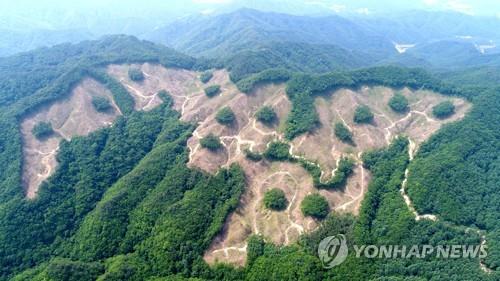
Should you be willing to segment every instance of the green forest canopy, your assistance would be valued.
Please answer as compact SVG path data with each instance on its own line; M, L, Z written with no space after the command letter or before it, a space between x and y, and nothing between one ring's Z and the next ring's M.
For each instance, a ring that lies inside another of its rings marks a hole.
M350 256L342 265L331 270L322 269L314 246L326 235L345 233L350 241L382 244L411 243L479 243L481 237L473 232L465 232L451 225L478 227L485 232L490 254L484 263L495 270L500 264L498 203L500 196L497 189L499 160L499 96L497 87L471 90L447 85L433 78L421 70L386 67L320 75L294 74L278 71L245 83L249 89L261 82L287 81L287 93L294 105L285 129L289 139L313 129L319 122L313 106L313 97L341 87L355 88L360 85L378 85L429 89L445 94L459 95L473 101L474 107L464 120L445 127L424 144L409 167L408 191L419 213L436 213L443 222L415 221L398 191L408 163L407 142L399 138L389 148L365 154L362 160L373 176L358 218L330 214L318 230L301 238L298 244L282 248L258 239L249 246L248 264L243 271L227 266L210 267L200 258L220 229L226 217L236 206L244 187L244 175L239 167L233 166L212 176L186 167L187 158L186 141L193 129L192 125L179 122L177 113L170 109L171 100L149 112L133 112L133 101L121 85L104 73L100 67L113 63L133 63L150 62L190 69L208 69L209 65L166 48L125 36L119 36L75 45L64 45L0 59L0 71L3 78L0 83L0 245L0 280L7 280L17 274L16 280L144 280L154 277L197 278L209 280L258 280L266 276L270 280L296 279L309 280L406 280L497 280L498 273L485 274L475 259L441 260L360 260ZM93 77L109 88L125 116L118 118L114 126L62 143L58 157L59 165L55 174L41 186L36 201L26 201L20 185L21 147L18 125L23 115L65 95L85 76Z

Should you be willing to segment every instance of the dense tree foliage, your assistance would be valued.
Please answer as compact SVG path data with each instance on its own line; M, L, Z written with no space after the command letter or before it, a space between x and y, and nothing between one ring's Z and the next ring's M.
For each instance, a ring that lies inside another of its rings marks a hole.
M271 210L280 211L286 209L288 202L286 198L285 194L282 189L277 188L273 188L265 192L263 201L266 208Z
M289 144L281 141L274 141L270 143L269 143L267 148L265 152L264 153L264 157L265 157L270 160L277 161L284 161L291 160L291 155L289 154L290 146Z
M96 111L101 112L107 112L112 109L111 103L110 102L107 98L98 96L94 96L96 97L93 97L91 102L94 107Z
M275 112L272 107L268 106L264 106L258 110L255 114L256 119L261 122L267 125L270 125L277 121L277 116Z
M32 133L37 139L42 140L50 136L54 133L51 123L47 122L39 122L33 127L32 132Z
M205 93L207 97L213 97L219 94L221 89L220 85L211 85L213 86L206 87L204 90Z
M280 83L288 81L291 78L292 74L291 72L285 69L279 68L274 69L269 69L252 75L246 78L239 80L236 84L239 90L244 93L249 93L256 87L265 83Z
M144 75L142 71L142 70L139 69L134 67L130 67L132 68L129 68L128 73L129 79L135 82L142 82L144 79Z
M391 98L388 103L389 107L396 112L401 113L406 112L409 108L409 104L407 98L400 93L395 93Z
M407 139L397 138L390 147L363 154L363 163L373 176L357 217L328 212L328 203L319 229L300 238L298 244L282 247L266 243L261 236L252 236L247 243L248 258L246 268L239 269L224 265L208 266L202 257L229 214L236 208L245 184L244 174L238 166L232 166L213 175L187 168L188 156L186 142L194 126L178 121L179 114L169 108L173 101L164 95L165 103L149 112L133 112L134 100L120 83L106 74L103 67L111 63L136 63L149 62L182 68L197 69L208 65L163 47L121 36L73 45L63 45L0 59L0 72L4 78L0 82L0 274L0 280L360 280L497 280L500 261L499 194L497 188L499 180L499 88L451 87L431 77L421 70L383 67L318 75L300 74L271 70L265 75L247 75L254 70L241 68L247 91L264 82L287 82L287 93L293 105L285 130L288 139L314 129L319 124L313 98L343 87L354 88L364 85L419 88L465 97L475 104L464 120L446 126L422 145L414 159L409 164ZM24 115L66 95L85 77L93 78L109 89L124 116L118 118L113 126L61 143L57 170L41 187L35 200L25 200L21 184L22 155L19 122ZM481 271L478 259L356 259L353 248L343 264L327 270L322 267L316 253L318 243L328 235L346 234L348 245L370 243L378 245L424 245L479 244L484 233L489 255L483 262L494 271L488 274ZM340 187L352 170L354 163L349 158L342 158L332 180L320 181L321 167L301 158L291 158L287 143L271 144L271 160L298 161L312 176L315 187ZM415 220L399 191L407 168L409 169L407 191L419 213L437 214L439 221ZM315 214L321 203L309 205Z
M209 82L212 78L213 77L213 73L214 72L206 70L208 71L206 71L202 72L200 76L200 78L201 82L205 83Z
M322 173L321 171L321 167L316 163L311 162L305 159L300 159L299 161L303 168L307 170L312 177L314 186L317 188L333 189L345 187L348 177L352 174L354 166L354 160L347 157L343 157L338 161L338 166L335 171L331 178L323 182L321 178Z
M262 160L263 156L261 153L254 152L252 151L248 148L247 147L244 151L245 155L246 158L252 161L256 162Z
M329 211L329 206L327 201L324 197L319 194L315 193L316 194L311 194L306 196L301 203L300 207L302 212L304 216L309 216L313 217L317 219L323 219L328 215Z
M205 137L201 139L200 138L200 143L201 147L206 148L210 150L215 151L221 148L222 146L222 144L219 137L211 133Z
M354 142L353 141L352 136L353 138L352 134L348 128L341 122L336 122L334 125L334 133L337 138L343 142L350 143Z
M455 110L455 108L454 104L450 101L444 101L436 105L432 108L432 112L435 117L438 118L443 119L448 117L454 114Z
M230 107L224 107L218 111L215 117L216 120L219 124L229 126L233 125L236 121L236 117L234 113Z
M286 121L285 136L289 141L301 134L311 130L319 125L319 118L314 105L314 98L307 94L298 94L293 97L295 101Z
M364 105L359 105L361 106L357 106L354 112L353 121L356 123L360 124L364 124L371 123L373 120L374 116L371 110L368 106Z
M322 268L318 259L314 256L309 255L298 249L291 247L279 247L266 244L264 251L264 254L256 259L248 270L245 280L254 281L263 280L261 276L266 276L265 280L274 281L288 280L289 281L294 280L313 281L322 279Z

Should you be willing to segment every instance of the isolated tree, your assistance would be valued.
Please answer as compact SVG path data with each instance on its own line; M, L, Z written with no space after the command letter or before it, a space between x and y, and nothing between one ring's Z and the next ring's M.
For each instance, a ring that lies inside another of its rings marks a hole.
M142 71L140 69L136 68L130 68L128 71L128 75L131 80L136 82L140 82L144 80L144 75Z
M396 112L401 113L402 113L408 110L409 109L409 105L408 101L406 97L399 93L397 93L389 100L388 104L390 108Z
M277 161L284 161L289 160L291 156L290 157L289 151L290 147L287 143L279 141L274 141L269 144L267 149L264 153L264 155L267 159Z
M352 134L346 126L341 122L337 122L334 126L334 132L336 137L340 140L344 142L352 142Z
M274 188L267 191L264 196L264 206L268 209L272 210L279 211L286 209L288 202L286 198L285 194L282 189L276 188Z
M47 122L40 122L36 124L32 130L32 133L37 139L42 140L49 137L50 136L54 133L51 123Z
M353 121L357 123L371 123L373 120L374 115L373 114L368 106L364 105L360 105L355 109Z
M200 145L204 148L208 149L212 151L215 151L221 148L222 146L222 144L219 137L214 135L211 133L205 137L200 140Z
M96 111L101 112L105 112L109 111L112 107L110 102L107 98L98 96L96 96L92 98L92 104L96 110Z
M269 106L264 106L258 110L255 115L256 119L261 122L267 125L271 125L273 123L277 120L277 116L274 110Z
M231 125L235 122L236 118L234 113L231 109L230 107L224 107L218 111L215 118L217 122L221 124L221 125L225 125L227 126Z
M211 80L213 76L213 72L211 71L207 71L203 72L200 76L200 80L204 83L206 83Z
M213 85L204 89L205 93L207 97L213 97L220 93L220 85Z
M455 110L455 107L452 102L448 101L444 101L433 107L432 110L433 115L437 118L443 119L448 117L454 114Z
M319 194L315 193L316 194L311 194L306 196L301 203L301 210L304 216L310 216L317 219L323 219L328 215L329 211L329 206L327 201L324 197Z
M244 151L244 153L247 159L248 159L255 162L262 160L263 157L262 154L255 152L252 151L248 148L247 147Z

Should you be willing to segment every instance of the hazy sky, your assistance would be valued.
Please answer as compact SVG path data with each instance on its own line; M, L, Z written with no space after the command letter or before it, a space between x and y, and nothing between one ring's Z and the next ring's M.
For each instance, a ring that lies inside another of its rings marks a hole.
M0 27L15 29L43 28L54 29L88 26L104 26L111 20L135 18L134 25L140 25L149 22L150 26L160 26L184 16L200 13L205 14L228 12L239 8L244 7L295 14L303 14L322 15L332 13L338 13L342 15L377 15L417 9L425 10L454 11L472 15L493 16L500 18L500 0L139 0L0 0Z
M170 14L180 14L201 11L208 12L223 9L245 6L259 8L267 8L273 10L282 10L295 9L299 12L331 11L345 13L359 13L363 14L370 13L391 12L412 9L443 10L450 10L470 14L479 15L500 16L500 0L494 0L244 0L128 0L75 0L71 1L65 0L0 0L0 11L12 13L23 11L31 11L51 9L79 9L84 10L105 9L109 12L116 12L120 14L132 15L145 12L162 12Z
M313 5L321 5L340 12L345 11L351 11L362 13L379 12L383 12L386 10L393 10L391 11L414 9L439 10L449 10L469 14L481 15L500 16L500 1L496 0L409 0L357 0L353 1L345 0L304 0L303 2Z

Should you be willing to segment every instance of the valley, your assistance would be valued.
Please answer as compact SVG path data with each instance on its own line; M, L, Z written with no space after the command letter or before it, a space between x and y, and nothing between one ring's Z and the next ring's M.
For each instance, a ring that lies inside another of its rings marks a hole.
M0 281L337 281L341 280L380 281L500 281L500 12L500 5L494 1L449 0L401 1L260 0L124 1L29 1L2 3L0 35Z
M205 84L200 82L200 72L164 67L147 63L141 65L109 65L106 72L122 83L134 98L136 110L151 110L163 102L157 93L165 89L173 99L173 106L181 115L181 120L199 124L188 141L189 155L188 166L214 174L221 168L237 163L243 168L247 181L247 187L236 210L229 216L222 230L205 253L204 259L209 263L222 262L243 265L246 259L246 240L252 234L261 234L275 244L287 245L296 241L301 234L310 232L317 228L319 222L309 217L304 217L300 210L300 204L306 195L318 192L327 198L330 208L336 212L357 214L371 177L370 172L363 167L361 157L363 152L387 146L396 135L406 135L415 147L427 139L444 124L462 119L472 106L461 98L450 98L425 90L414 91L407 88L397 90L385 87L362 87L357 90L342 89L314 99L321 125L312 132L298 137L290 142L290 154L295 158L302 158L318 164L321 169L321 181L333 176L341 157L348 156L355 160L354 172L348 179L345 187L331 190L315 188L309 173L296 163L264 161L254 162L245 157L245 150L262 153L272 140L284 141L283 126L292 107L283 84L269 84L258 87L249 94L241 93L229 78L229 73L224 70L215 70L211 79ZM97 95L113 100L111 93L94 80L86 79L65 99L40 110L23 121L22 129L25 146L24 150L25 164L23 171L28 198L34 198L41 182L49 177L57 167L56 156L60 141L87 134L100 128L111 125L114 119L122 113L112 101L113 110L106 114L96 112L91 103L91 97ZM284 211L278 212L267 210L261 205L265 191L276 187L283 190L289 203ZM432 107L445 100L452 101L456 109L455 114L446 119L436 119L431 116ZM55 135L41 142L32 136L31 131L35 124L41 121L51 121ZM388 101L396 92L408 98L410 110L404 113L397 113L388 108ZM368 105L374 113L374 120L369 124L358 124L353 121L354 110L360 105ZM278 122L267 126L256 119L255 113L263 106L270 106L276 113ZM235 113L236 121L230 126L221 125L216 120L216 113L223 107L231 107ZM220 137L223 149L211 151L200 146L200 139L211 133ZM334 134L333 124L342 122L353 134L352 143L341 142ZM139 69L144 75L144 80L137 82L130 79L127 72L130 68ZM202 90L211 85L220 85L220 94L208 98ZM410 200L404 191L405 200Z

